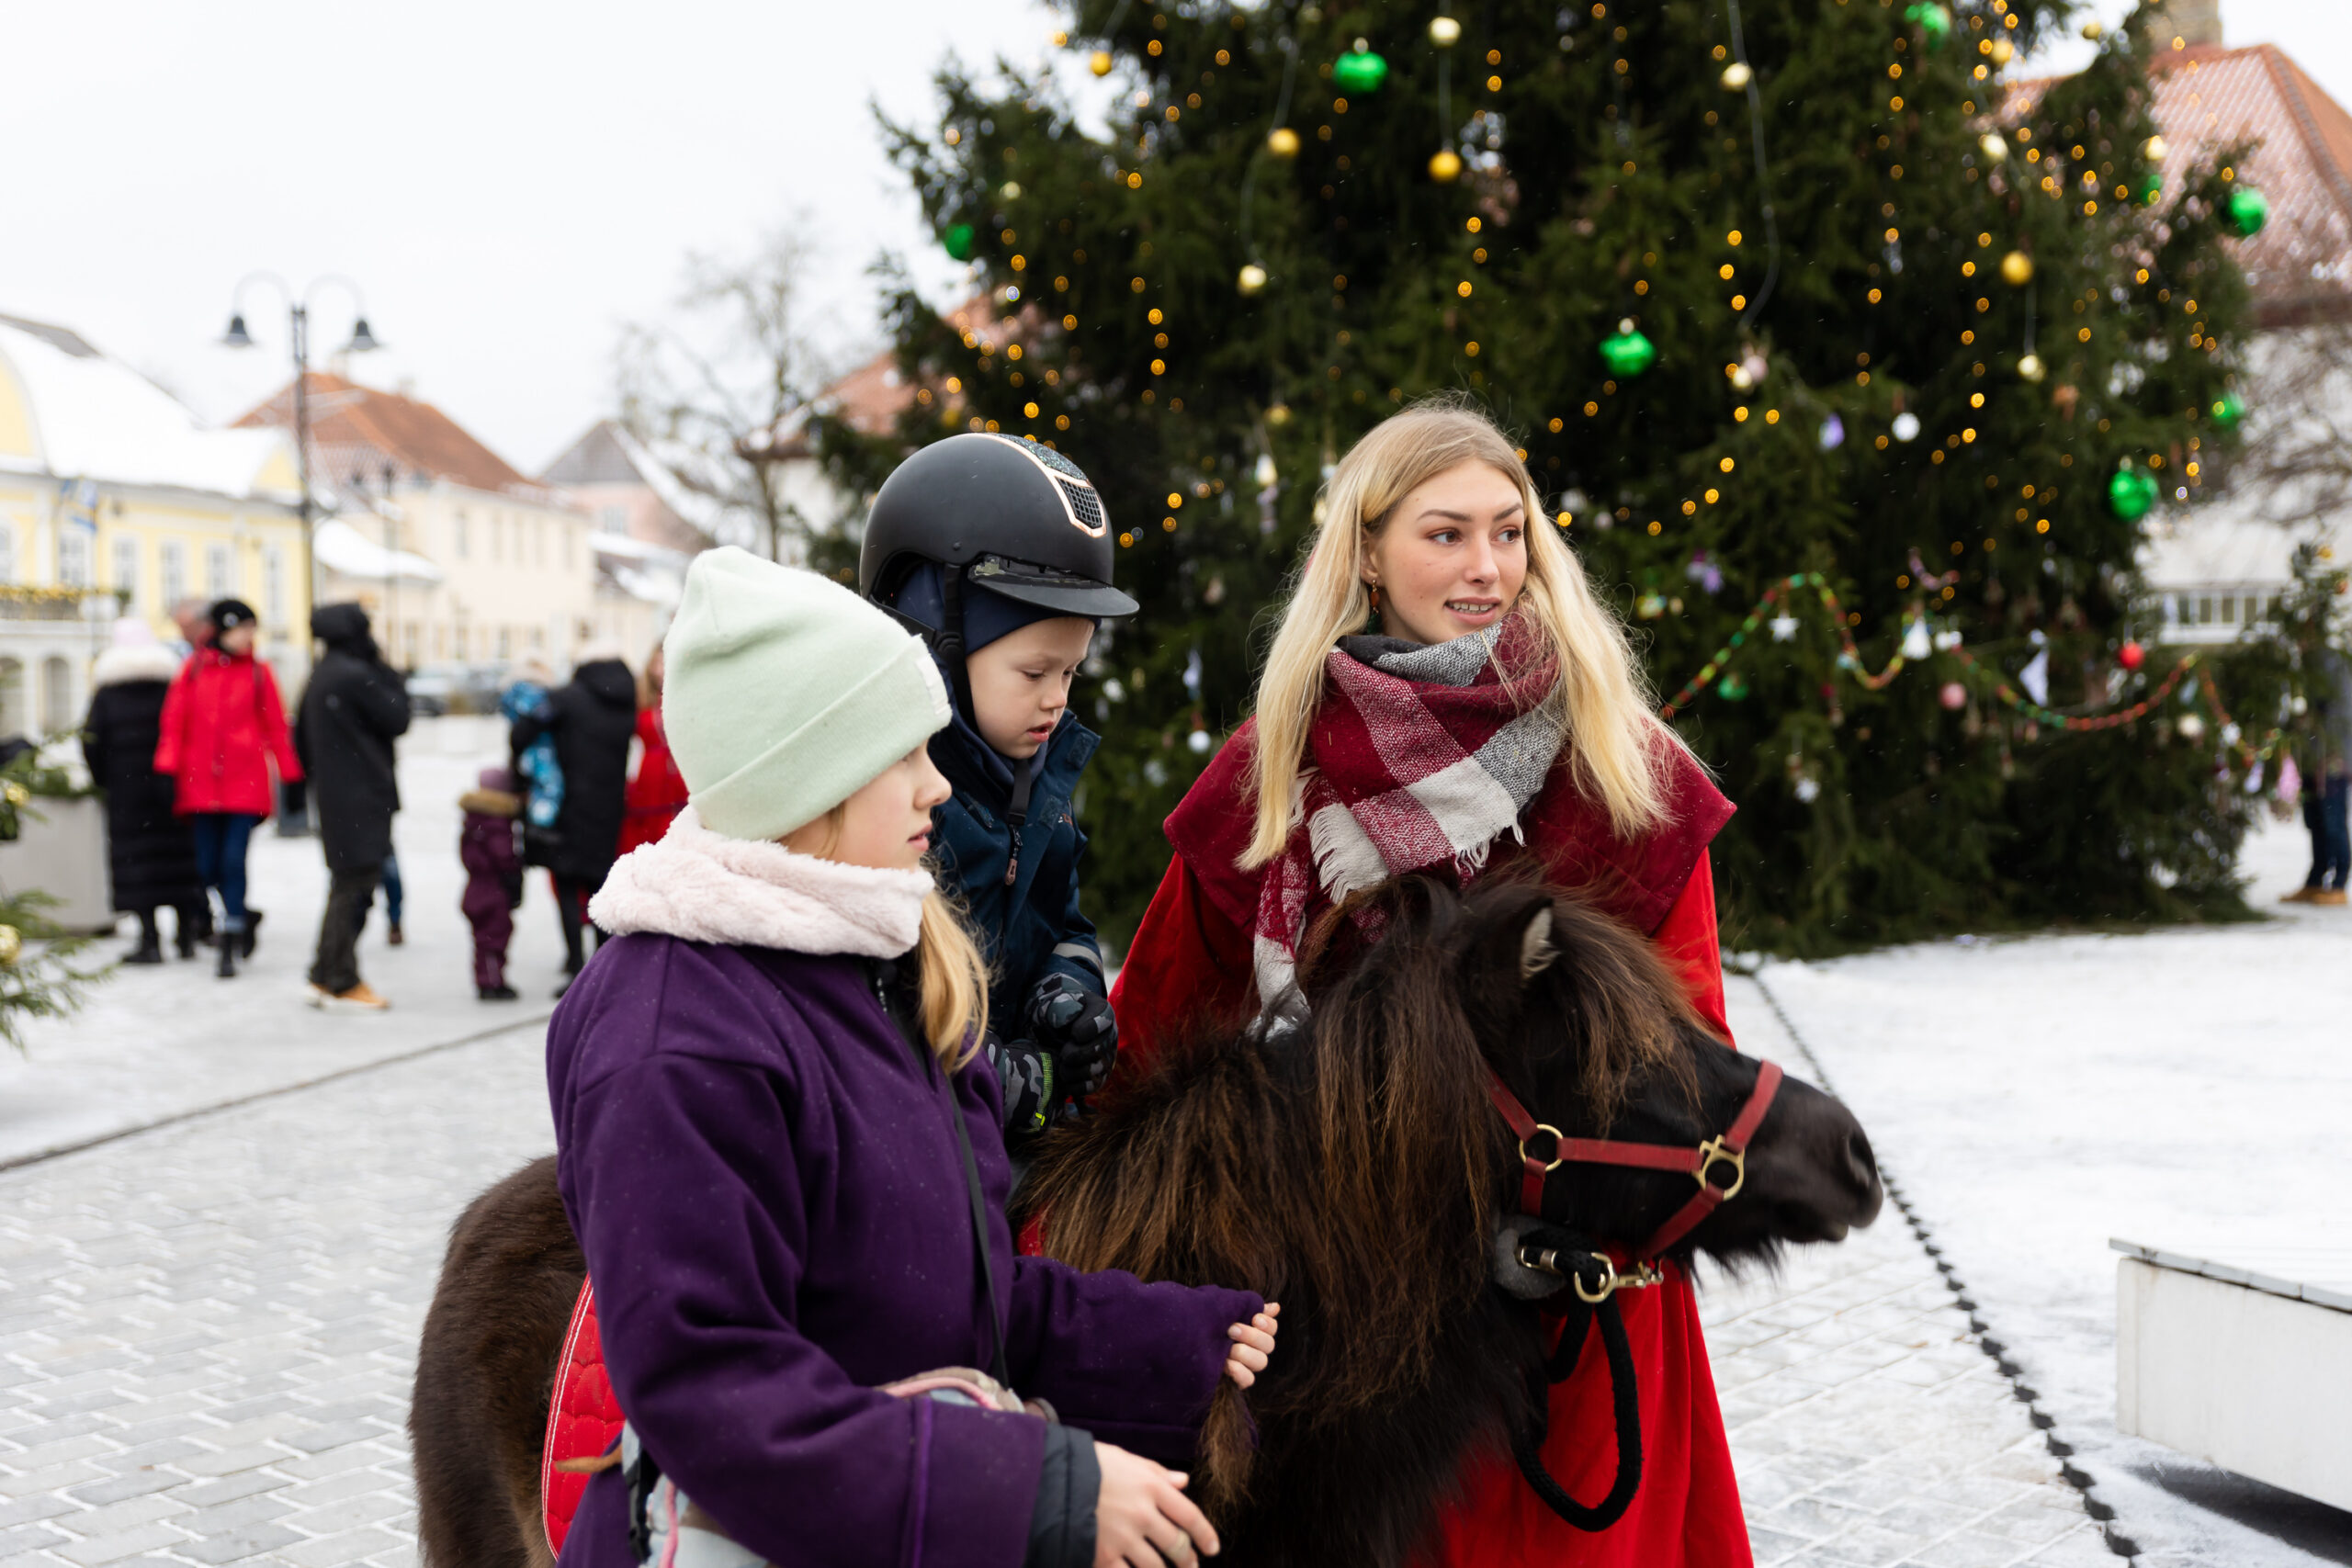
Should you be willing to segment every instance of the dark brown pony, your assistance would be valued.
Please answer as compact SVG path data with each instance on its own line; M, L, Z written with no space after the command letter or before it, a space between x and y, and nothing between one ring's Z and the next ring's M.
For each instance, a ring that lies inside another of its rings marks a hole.
M1528 1376L1544 1359L1538 1312L1489 1285L1493 1230L1517 1193L1516 1144L1487 1096L1488 1064L1539 1120L1569 1133L1690 1147L1730 1124L1759 1069L1711 1037L1645 942L1577 901L1500 881L1465 896L1412 878L1379 893L1386 930L1370 949L1309 946L1298 1008L1243 1032L1200 1030L1086 1119L1048 1137L1020 1196L1024 1211L1045 1214L1049 1250L1074 1266L1257 1289L1284 1303L1280 1349L1243 1410L1229 1388L1214 1405L1193 1487L1225 1531L1228 1561L1393 1568L1407 1562L1469 1455L1505 1445L1533 1416ZM424 1330L411 1420L424 1568L521 1568L547 1561L538 1522L538 1460L555 1362L583 1269L543 1159L479 1198L459 1222ZM1745 1188L1676 1249L1767 1259L1785 1242L1836 1239L1875 1216L1881 1194L1867 1140L1834 1100L1791 1080L1751 1141ZM1689 1174L1571 1166L1547 1183L1546 1219L1616 1241L1645 1236L1693 1192Z
M1581 904L1525 885L1491 884L1463 897L1425 879L1407 879L1381 894L1388 922L1380 942L1353 959L1307 956L1301 972L1312 1015L1301 1025L1261 1024L1238 1041L1205 1032L1170 1053L1113 1106L1049 1139L1021 1193L1023 1206L1046 1215L1047 1251L1080 1269L1125 1268L1146 1278L1248 1286L1284 1303L1279 1352L1249 1400L1258 1428L1254 1448L1229 1398L1214 1414L1193 1486L1215 1511L1235 1562L1403 1564L1474 1450L1500 1450L1533 1416L1528 1383L1545 1356L1536 1311L1492 1288L1492 1235L1519 1195L1517 1144L1486 1092L1488 1064L1536 1117L1568 1134L1691 1147L1731 1124L1760 1069L1709 1034L1647 943ZM1835 1240L1875 1217L1882 1193L1867 1139L1844 1108L1812 1087L1787 1080L1751 1143L1744 1190L1683 1240L1672 1255L1768 1261L1788 1242ZM1625 1244L1645 1236L1693 1194L1688 1173L1565 1166L1547 1181L1544 1216L1567 1229Z

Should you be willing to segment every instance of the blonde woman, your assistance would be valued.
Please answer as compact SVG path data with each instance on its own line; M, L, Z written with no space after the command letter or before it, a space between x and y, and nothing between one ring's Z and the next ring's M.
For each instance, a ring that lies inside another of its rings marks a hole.
M1650 938L1684 976L1699 1010L1727 1040L1707 845L1733 810L1659 718L1614 615L1596 599L1507 437L1479 412L1448 401L1408 409L1370 432L1339 465L1325 491L1324 520L1278 629L1255 708L1166 824L1176 854L1134 939L1113 998L1133 1072L1175 1024L1207 1010L1226 1022L1249 1018L1288 986L1303 933L1350 894L1393 875L1428 872L1465 881L1527 861ZM1589 1563L1734 1568L1750 1560L1736 1485L1689 1281L1679 1277L1624 1299L1644 1399L1645 1481L1627 1517L1599 1536L1569 1530L1499 1459L1464 1476L1463 1500L1443 1517L1430 1562L1448 1564ZM1546 1461L1575 1495L1592 1501L1607 1491L1615 1465L1608 1382L1589 1344L1585 1367L1554 1392Z
M664 836L619 863L590 908L611 933L554 1016L547 1053L562 1202L589 1266L605 1360L624 1417L623 1465L592 1477L562 1539L563 1568L694 1562L708 1568L890 1561L962 1568L1165 1568L1218 1550L1179 1472L1223 1380L1248 1388L1273 1348L1274 1308L1250 1292L1151 1283L1014 1256L1001 1205L1009 1184L992 1074L973 1060L987 1016L985 967L922 864L946 784L924 748L951 715L943 681L924 647L845 588L728 547L695 558L667 643L669 736L693 797ZM1060 1411L1024 1410L1011 1386Z

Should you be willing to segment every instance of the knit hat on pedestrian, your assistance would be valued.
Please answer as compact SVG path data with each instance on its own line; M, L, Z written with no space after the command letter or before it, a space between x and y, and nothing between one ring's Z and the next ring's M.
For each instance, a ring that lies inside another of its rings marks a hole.
M922 643L852 591L808 571L786 568L729 546L695 556L687 574L681 605L664 640L663 724L674 759L703 826L725 837L754 840L777 840L839 805L948 723L952 710L937 667Z

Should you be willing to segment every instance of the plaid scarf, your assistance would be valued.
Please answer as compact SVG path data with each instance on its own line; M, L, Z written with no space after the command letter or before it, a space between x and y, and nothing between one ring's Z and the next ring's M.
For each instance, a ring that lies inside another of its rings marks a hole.
M1557 682L1557 662L1522 616L1514 615L1497 627L1437 645L1407 646L1382 639L1349 639L1367 648L1368 659L1338 648L1328 654L1326 691L1309 733L1288 846L1260 883L1252 960L1261 1003L1270 1007L1292 983L1312 889L1318 887L1333 904L1385 880L1451 862L1460 885L1466 887L1485 866L1494 840L1507 830L1523 841L1520 816L1542 788L1562 745L1562 729L1544 703ZM1381 917L1368 907L1351 914L1366 937L1377 936Z

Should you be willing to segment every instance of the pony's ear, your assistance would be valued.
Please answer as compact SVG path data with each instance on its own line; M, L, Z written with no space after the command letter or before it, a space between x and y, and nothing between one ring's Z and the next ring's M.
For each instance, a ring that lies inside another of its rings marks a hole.
M1552 964L1558 956L1558 950L1552 939L1554 918L1551 906L1547 903L1536 907L1523 928L1521 940L1519 970L1522 986Z

